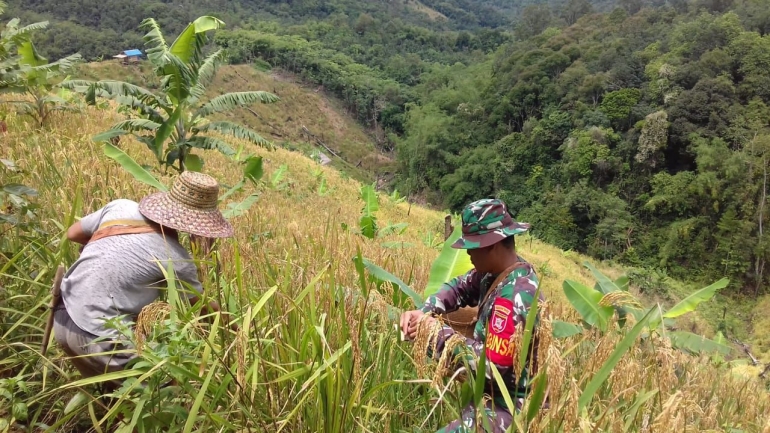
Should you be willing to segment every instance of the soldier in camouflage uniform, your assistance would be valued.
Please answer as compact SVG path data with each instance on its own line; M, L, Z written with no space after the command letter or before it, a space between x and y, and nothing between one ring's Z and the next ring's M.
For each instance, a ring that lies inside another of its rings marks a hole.
M465 348L474 355L468 357L468 365L475 370L476 361L486 346L486 392L493 397L484 408L484 415L488 420L493 432L504 432L512 423L511 408L507 408L490 368L497 368L515 405L520 411L525 391L529 388L529 374L526 367L517 381L513 367L513 335L523 331L528 311L536 293L539 282L532 266L516 254L514 236L526 232L530 225L514 221L508 213L504 203L496 199L484 199L472 203L465 208L462 214L462 236L451 246L455 248L466 249L474 266L472 270L445 283L436 294L429 297L421 309L405 312L401 318L401 328L411 339L415 336L419 319L426 313L445 314L467 306L473 307L478 306L478 317L472 338L466 338L466 347L458 346L454 354ZM461 418L444 427L440 432L456 432L475 431L476 409L472 404L462 410ZM433 355L437 360L442 354L445 344L456 332L446 324L438 334L436 351ZM496 287L489 287L499 275L506 270L510 271Z

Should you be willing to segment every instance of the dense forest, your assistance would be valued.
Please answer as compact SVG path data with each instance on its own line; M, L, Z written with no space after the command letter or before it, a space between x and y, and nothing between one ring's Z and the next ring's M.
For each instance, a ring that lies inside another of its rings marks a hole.
M401 165L394 186L413 197L455 210L477 197L494 195L505 199L514 215L533 224L533 234L555 245L690 279L713 279L726 274L747 291L758 294L769 278L764 266L770 257L770 239L765 231L770 138L770 0L695 0L594 2L570 0L545 3L466 0L439 0L380 2L337 0L262 1L166 2L111 0L100 2L98 14L82 1L33 0L24 3L11 1L11 12L29 20L52 19L52 28L40 35L47 54L58 57L78 51L89 60L141 45L141 33L135 28L143 16L154 16L170 32L187 21L178 15L214 12L228 23L229 31L217 32L215 44L227 48L231 63L257 63L289 70L337 95L360 122L370 127L383 150L395 152Z

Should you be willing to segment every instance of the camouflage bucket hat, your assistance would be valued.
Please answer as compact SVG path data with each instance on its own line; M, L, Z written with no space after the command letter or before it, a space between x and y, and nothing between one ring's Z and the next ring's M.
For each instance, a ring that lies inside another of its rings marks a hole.
M494 244L510 236L526 232L531 224L514 221L509 214L505 205L500 199L481 199L470 204L462 211L462 236L451 247L461 249L471 249L484 248Z

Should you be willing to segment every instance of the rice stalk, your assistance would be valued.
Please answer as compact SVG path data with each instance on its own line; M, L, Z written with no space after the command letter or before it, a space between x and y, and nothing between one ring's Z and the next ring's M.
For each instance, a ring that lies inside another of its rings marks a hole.
M155 326L156 326L167 317L172 307L168 303L161 301L157 301L144 306L137 317L134 334L136 341L136 349L138 354L141 355L147 336L149 336Z

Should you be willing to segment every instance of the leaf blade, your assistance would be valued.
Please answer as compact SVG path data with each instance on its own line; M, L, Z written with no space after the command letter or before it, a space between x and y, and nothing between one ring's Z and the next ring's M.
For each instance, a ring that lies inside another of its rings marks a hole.
M565 280L563 284L563 290L567 298L586 322L593 326L598 326L602 331L606 330L607 322L613 313L612 307L605 307L598 305L602 297L602 293L571 280Z
M700 303L711 299L715 295L717 291L727 286L729 282L729 278L723 278L706 287L695 292L688 296L666 312L663 316L663 318L674 318L695 310Z
M659 316L660 312L660 308L654 307L649 310L643 317L626 335L615 348L607 360L597 372L589 383L587 384L578 400L578 411L582 411L591 400L600 387L609 376L612 371L624 354L628 351L649 321L654 317Z
M552 333L555 338L567 338L579 334L584 330L580 326L570 323L559 320L552 320Z
M473 268L470 258L464 250L453 248L450 246L461 236L461 227L458 225L451 236L446 240L439 255L434 261L431 267L428 283L424 291L424 296L429 296L437 292L440 287L445 283L455 277L464 274Z
M422 297L418 294L409 286L399 278L379 266L364 258L362 258L363 265L370 275L384 282L389 282L397 286L404 295L411 299L415 306L416 307L420 307L423 303Z
M717 352L723 355L729 355L732 350L730 346L721 343L690 332L682 331L669 331L667 334L674 347L695 353L712 352Z
M159 181L150 173L142 167L131 157L120 149L108 143L104 143L103 150L106 156L116 161L130 174L137 180L141 182L154 187L162 191L168 191L167 187Z

